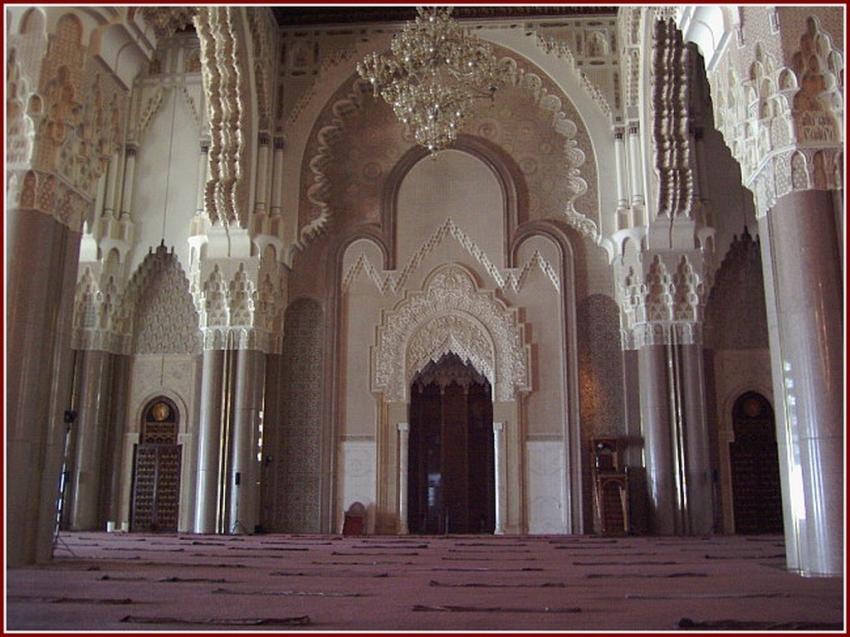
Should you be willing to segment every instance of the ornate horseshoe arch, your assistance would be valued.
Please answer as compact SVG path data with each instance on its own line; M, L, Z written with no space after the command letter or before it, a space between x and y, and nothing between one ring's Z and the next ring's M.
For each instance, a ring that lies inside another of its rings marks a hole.
M377 332L376 344L373 348L373 391L382 392L388 402L405 402L408 398L408 387L415 374L431 360L438 360L444 353L453 352L467 360L490 381L496 401L514 401L518 392L530 391L530 350L525 341L525 331L515 309L510 309L490 292L479 290L473 274L461 265L451 264L439 268L428 277L421 292L411 292L391 310L385 313Z

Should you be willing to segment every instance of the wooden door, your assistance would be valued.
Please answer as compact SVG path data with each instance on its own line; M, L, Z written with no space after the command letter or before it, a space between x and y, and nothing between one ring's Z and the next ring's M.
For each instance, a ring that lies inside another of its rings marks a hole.
M177 443L179 414L174 403L166 397L158 397L150 402L144 411L141 429L141 441L134 449L134 467L131 506L130 527L132 531L147 532L176 532L178 527L181 459L181 448Z
M454 533L493 533L495 525L495 487L491 388L489 383L470 366L466 365L456 356L450 354L427 367L417 376L411 388L409 453L408 458L408 528L411 533L433 534Z
M783 529L778 454L773 413L770 403L762 396L754 392L748 392L739 397L733 408L733 423L735 440L730 446L730 460L732 476L733 506L736 533L781 533Z
M135 450L133 491L131 517L131 530L141 532L176 532L178 526L179 494L181 459L181 447L177 445L149 444L138 444Z

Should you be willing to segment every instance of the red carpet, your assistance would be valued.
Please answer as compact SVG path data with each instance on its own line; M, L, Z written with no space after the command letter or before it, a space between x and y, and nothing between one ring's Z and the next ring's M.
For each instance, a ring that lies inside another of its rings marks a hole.
M515 537L473 536L352 537L300 535L219 536L64 533L58 543L52 565L7 571L7 628L13 630L259 630L263 631L430 630L789 630L840 630L843 622L843 587L841 578L803 578L785 571L782 538L776 536L688 538L606 538L585 536Z

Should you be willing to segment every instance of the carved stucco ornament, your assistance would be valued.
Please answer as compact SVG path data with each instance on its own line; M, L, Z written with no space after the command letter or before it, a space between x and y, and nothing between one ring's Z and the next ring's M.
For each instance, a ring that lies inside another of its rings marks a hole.
M376 345L373 349L373 390L383 392L386 401L403 403L407 398L408 388L414 376L431 361L437 361L446 353L452 352L469 362L488 379L494 390L494 401L514 401L518 392L530 391L530 364L529 347L525 344L524 329L517 316L516 310L508 308L490 292L479 290L471 273L461 266L453 264L438 269L426 282L423 291L409 293L393 310L386 312L378 331Z

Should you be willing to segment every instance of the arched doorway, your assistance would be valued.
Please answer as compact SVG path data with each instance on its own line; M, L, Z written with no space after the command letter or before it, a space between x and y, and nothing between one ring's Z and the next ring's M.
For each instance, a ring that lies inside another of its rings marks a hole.
M490 383L470 365L465 363L454 353L442 355L438 363L431 362L414 378L411 386L409 459L408 464L408 529L413 534L468 533L493 533L495 526L495 490L492 393Z
M783 529L778 453L772 407L765 397L755 392L746 392L735 401L732 414L733 418L734 442L730 444L730 457L733 497L733 507L736 532L742 534L767 533L781 533Z
M134 448L133 477L130 525L131 531L146 532L176 532L178 527L181 457L181 446L177 444L179 413L174 402L161 396L150 401L143 411L140 441Z

